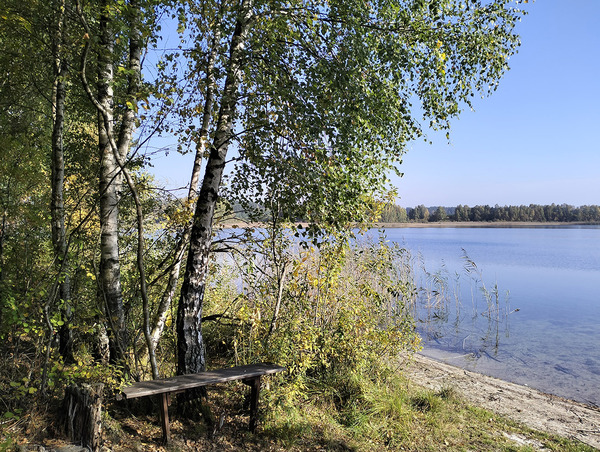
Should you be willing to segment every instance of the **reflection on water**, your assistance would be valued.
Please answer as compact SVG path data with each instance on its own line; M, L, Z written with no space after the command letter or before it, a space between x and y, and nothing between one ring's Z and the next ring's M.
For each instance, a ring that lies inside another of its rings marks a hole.
M419 330L424 340L424 354L450 363L521 384L527 384L539 390L600 406L600 319L600 302L597 288L600 281L600 227L542 229L460 228L388 229L386 233L388 240L400 243L412 252L420 269L417 277L421 286L420 301L415 311Z

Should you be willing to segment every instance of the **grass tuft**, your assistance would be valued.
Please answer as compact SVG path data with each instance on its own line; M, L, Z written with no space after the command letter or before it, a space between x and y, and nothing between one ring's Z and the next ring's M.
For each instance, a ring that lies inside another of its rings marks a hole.
M468 405L451 386L437 391L430 391L413 385L399 375L388 376L385 380L376 381L355 375L352 378L354 388L353 395L359 395L358 399L346 398L343 405L334 400L339 394L322 392L318 398L284 409L278 409L279 414L270 416L265 427L265 434L273 436L284 442L286 450L320 450L393 451L462 451L466 450L489 451L516 451L523 452L533 450L531 444L542 444L547 450L573 452L590 452L595 449L580 443L534 431L485 410ZM516 437L528 439L528 445L514 441Z

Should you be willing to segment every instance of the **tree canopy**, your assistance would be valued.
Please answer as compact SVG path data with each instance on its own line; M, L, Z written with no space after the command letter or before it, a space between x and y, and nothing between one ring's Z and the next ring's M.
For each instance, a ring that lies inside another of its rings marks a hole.
M360 219L368 198L384 196L388 171L396 171L407 142L422 137L426 128L447 129L463 108L471 106L473 96L487 95L495 89L519 43L514 27L522 14L507 1L485 2L436 1L386 2L270 2L241 3L247 10L246 37L240 57L239 89L236 94L231 141L236 151L233 174L227 182L226 193L232 200L270 205L270 199L276 198L284 216L310 218L321 224ZM198 117L210 95L219 103L230 61L226 57L239 13L238 9L204 2L187 2L185 18L191 48L186 52L191 103L180 110L195 131ZM208 71L209 54L216 51L213 67ZM216 78L212 90L207 82L212 76Z
M268 344L285 300L292 304L300 299L319 307L334 298L309 286L316 279L307 263L330 262L323 284L331 287L342 262L358 268L348 248L326 243L321 253L292 258L284 250L283 222L304 219L310 227L296 231L320 245L319 232L340 238L350 225L375 221L394 192L387 176L398 169L408 142L426 138L427 129L450 130L451 122L478 97L494 92L520 42L514 27L524 13L510 0L233 0L213 1L191 0L7 0L0 11L0 145L3 154L0 163L0 338L19 351L24 343L33 357L10 367L17 375L35 375L13 390L28 392L34 381L44 391L73 379L64 368L75 365L77 378L113 381L144 376L203 370L206 364L202 317L206 292L215 294L212 276L220 267L210 255L216 245L214 223L227 205L243 207L254 219L270 217L272 234L259 249L251 232L242 236L273 260L264 273L271 286L263 288L271 320L261 344ZM157 187L147 172L153 156L139 154L151 131L178 134L182 150L190 148L196 156L186 199L177 199ZM374 296L376 289L348 282L349 291L366 296L363 311L374 309L381 294L390 311L407 285L399 281L392 262L402 254L394 252L376 264L385 267L390 291ZM308 335L317 323L323 327L314 342L325 341L332 331L353 331L355 319L343 294L338 294L342 313L334 319L320 311L312 324L303 324ZM164 25L178 23L178 46L155 61L146 57L163 35L176 33ZM237 305L237 320L247 326L250 297L241 290L232 299L249 301L247 307ZM369 326L369 334L409 334L405 319L383 332ZM290 304L294 323L311 309ZM248 257L244 265L255 270L259 265ZM430 215L425 206L419 206L420 219ZM395 209L396 218L406 218L406 211ZM372 249L373 259L388 252ZM383 314L375 323L386 324Z
M487 95L495 89L520 41L513 30L522 13L507 1L420 1L362 2L260 1L244 0L237 4L188 1L183 12L182 28L189 25L190 49L184 53L187 61L185 77L193 94L180 112L192 131L201 116L203 121L195 140L205 149L206 168L196 204L178 318L180 373L204 369L203 342L200 326L215 208L220 193L243 206L257 205L276 210L276 215L286 219L307 218L313 228L342 229L352 221L368 220L374 202L384 197L387 188L387 175L399 163L407 142L422 136L425 127L445 129L475 95ZM233 173L222 186L228 159L235 160ZM229 149L234 143L236 153L230 158ZM218 113L210 120L213 104Z

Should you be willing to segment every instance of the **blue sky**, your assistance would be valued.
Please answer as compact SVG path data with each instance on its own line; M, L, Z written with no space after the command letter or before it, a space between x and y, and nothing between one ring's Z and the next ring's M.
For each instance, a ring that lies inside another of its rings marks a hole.
M391 179L399 193L398 204L408 207L423 204L430 206L468 204L506 205L566 203L575 205L600 204L600 0L537 0L524 6L530 12L519 25L522 43L518 54L510 59L511 69L505 76L496 92L491 97L474 101L475 111L465 110L452 127L450 145L444 134L431 134L432 145L422 142L409 144L403 163L399 168L405 177ZM167 157L161 153L153 158L154 172L158 180L172 188L187 185L192 166L192 155L183 156L171 151Z
M418 143L411 144L400 168L405 175L401 180L394 179L400 198L397 203L406 207L423 204L427 206L469 204L508 205L566 203L575 205L600 204L600 0L538 0L525 6L529 13L518 26L522 44L518 54L510 59L511 69L502 80L498 89L490 98L476 100L474 113L467 109L453 125L450 146L444 136L432 136L434 144Z

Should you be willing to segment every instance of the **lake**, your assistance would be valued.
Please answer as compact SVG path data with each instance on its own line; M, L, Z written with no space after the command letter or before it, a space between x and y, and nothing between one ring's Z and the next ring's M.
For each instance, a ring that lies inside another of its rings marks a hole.
M418 284L430 290L423 293L415 311L418 329L423 339L423 354L462 367L564 397L599 406L600 398L600 226L571 226L567 227L505 228L395 228L384 231L388 240L399 244L411 251L417 267L425 267L415 273Z

